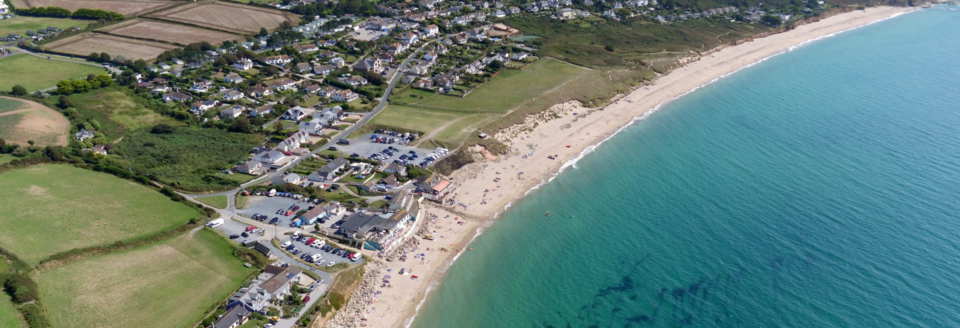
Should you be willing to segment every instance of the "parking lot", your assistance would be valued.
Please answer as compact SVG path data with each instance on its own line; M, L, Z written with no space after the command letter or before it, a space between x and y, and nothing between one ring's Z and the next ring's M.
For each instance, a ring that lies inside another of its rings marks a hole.
M372 40L377 39L387 34L387 32L376 30L362 29L358 31L351 32L351 38L356 40L363 41L368 41Z
M369 159L374 155L382 152L392 146L395 150L393 155L373 158L384 163L392 163L396 160L400 160L402 156L406 155L407 159L407 164L414 165L418 165L423 162L427 155L433 153L433 150L427 150L402 144L398 141L391 144L376 143L371 137L374 135L383 136L382 134L371 133L362 135L356 139L352 139L350 145L336 145L337 150L346 156L358 155L363 158ZM413 151L417 158L410 159L411 154L410 151ZM391 138L399 139L399 137L388 136Z
M232 236L237 235L237 238L231 238L235 242L240 243L246 240L254 241L259 240L262 236L262 232L250 233L246 232L246 229L251 225L229 219L224 219L224 223L216 228L215 229L228 236ZM247 233L246 237L241 235Z
M334 254L331 248L316 246L308 246L302 241L294 240L292 236L284 236L281 240L282 245L288 243L300 251L298 254L292 256L297 258L304 259L303 256L311 256L315 254L321 255L321 258L316 265L322 266L326 266L338 263L359 264L363 263L362 257L355 262L344 256Z
M300 206L299 210L305 210L314 203L308 203L302 200L296 200L291 198L281 197L251 196L247 198L247 207L243 209L239 209L238 213L249 218L256 214L266 215L269 218L262 223L268 224L270 220L276 217L281 220L277 225L283 227L288 227L292 220L295 216L297 211L293 211L290 215L284 215L285 213L278 214L277 211L283 209L288 209L292 206Z

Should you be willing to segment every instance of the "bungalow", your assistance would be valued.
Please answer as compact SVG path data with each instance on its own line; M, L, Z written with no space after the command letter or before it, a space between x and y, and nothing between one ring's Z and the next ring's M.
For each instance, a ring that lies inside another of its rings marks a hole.
M321 58L329 58L338 57L339 55L339 53L332 51L323 51L325 52L321 52L317 55Z
M377 184L383 186L380 188L385 189L396 188L400 186L400 184L395 175L392 174L382 179Z
M290 79L286 78L282 78L282 79L275 81L271 82L270 85L273 88L279 90L289 90L294 88L296 83L296 82Z
M313 70L314 74L322 75L325 76L336 70L337 68L331 65L318 65L313 67Z
M254 109L250 111L250 116L253 117L261 117L273 111L273 105L269 104L268 104L261 107Z
M407 45L400 43L394 43L387 46L385 46L386 51L396 56L397 55L401 54L403 52L407 49Z
M295 173L291 173L282 177L282 181L286 184L286 183L293 184L300 184L304 179L299 175Z
M518 61L523 60L529 56L529 54L525 52L520 52L518 53L514 53L511 57L512 60Z
M266 281L260 286L275 299L281 299L290 294L291 286L299 281L302 276L302 269L295 265L291 265L286 268L272 265L268 265L257 279Z
M307 180L318 182L330 181L334 181L338 178L338 174L340 170L349 165L349 161L343 158L337 158L320 168L320 169L308 176Z
M342 68L342 67L346 66L346 62L343 58L339 57L334 57L329 60L328 63L338 68Z
M275 150L268 151L262 152L255 156L255 159L265 164L274 164L280 161L283 157L283 153Z
M371 72L378 73L383 70L381 61L377 58L369 57L363 60L357 64L354 68L355 69L362 72Z
M243 58L234 63L233 67L238 70L243 71L250 70L253 66L253 61L247 58Z
M319 135L322 130L324 126L319 119L315 118L313 120L306 122L300 122L298 126L298 132L303 132L314 135Z
M304 91L308 94L313 94L321 90L321 86L316 84L311 84L301 89Z
M306 53L318 51L320 50L319 46L311 44L307 45L297 45L292 47L300 53Z
M89 139L94 137L94 132L81 128L78 133L75 134L77 140L82 141Z
M198 80L191 86L190 91L196 92L199 93L204 93L208 92L209 88L212 87L212 82L207 80Z
M211 328L236 328L241 326L249 320L249 317L253 312L243 306L235 306L214 322Z
M244 95L243 93L237 90L229 90L222 97L224 101L236 101L241 99L245 96Z
M244 80L238 73L230 73L224 77L224 82L233 84L241 82L245 81Z
M249 160L237 166L237 172L252 175L258 175L261 173L262 163L258 161L254 160Z
M394 61L395 57L393 54L386 52L382 53L377 56L380 59L382 63L390 63Z
M293 60L290 56L286 55L281 55L279 56L275 56L267 57L263 59L265 63L273 65L284 65L289 63Z
M337 123L341 116L343 112L341 106L336 106L332 107L326 107L321 111L315 113L313 117L313 121L324 127L331 127Z
M266 88L260 86L256 86L248 89L248 94L252 97L256 97L260 98L271 95L274 93L272 89Z
M409 84L413 82L417 77L416 75L411 74L407 74L402 77L400 82L404 84Z
M408 73L420 76L424 76L429 73L429 65L425 64L417 63L419 64L415 65L408 70Z
M246 109L246 107L239 105L235 105L221 110L220 115L220 119L231 119L236 118L242 115L242 114Z
M295 70L299 73L302 73L311 71L311 66L309 63L305 63L301 62L303 63L299 63L295 66Z
M342 83L348 84L355 87L363 85L365 85L369 82L366 79L358 75L350 75L352 76L342 77L337 80Z
M396 174L402 176L406 176L407 174L407 168L404 166L393 163L388 165L383 169L384 174L385 173L390 174Z
M420 80L413 83L413 87L416 88L424 89L428 89L432 90L434 88L434 84L432 79L430 78L423 78L425 79L420 79Z
M329 98L339 91L340 90L331 86L328 86L318 91L317 94L321 96L322 97Z
M192 96L179 92L168 92L170 93L165 93L162 98L164 102L180 102L192 100L193 98Z
M158 94L165 93L171 91L171 88L168 86L164 85L161 85L154 87L151 92L154 94Z
M321 40L316 44L320 47L331 47L336 45L336 41L334 40Z
M216 106L220 105L220 102L217 100L207 100L205 101L192 103L189 112L194 114L199 115Z
M458 75L448 74L440 74L435 78L437 86L444 88L448 90L453 88L459 79Z
M333 94L330 98L331 100L345 102L351 102L359 99L359 95L355 93L351 90L347 89L348 90L342 90Z
M297 105L296 107L289 109L283 113L281 119L284 120L298 121L302 119L307 115L304 113L303 108Z

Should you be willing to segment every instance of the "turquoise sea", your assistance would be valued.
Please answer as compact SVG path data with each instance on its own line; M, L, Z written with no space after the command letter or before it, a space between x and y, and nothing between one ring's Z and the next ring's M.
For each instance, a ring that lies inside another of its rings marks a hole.
M650 117L631 126L505 212L447 272L444 283L433 291L411 326L420 327L960 327L960 12L944 7L916 12L820 40L755 65L673 102Z

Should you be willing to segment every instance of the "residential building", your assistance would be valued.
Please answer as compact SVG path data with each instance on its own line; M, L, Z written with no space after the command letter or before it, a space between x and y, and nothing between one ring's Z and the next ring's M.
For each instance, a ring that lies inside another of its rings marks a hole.
M233 84L238 83L244 81L244 79L237 73L230 73L224 77L224 82Z
M295 69L298 73L302 73L311 71L312 68L310 64L301 62L302 63L298 63L295 67Z
M424 30L424 33L426 37L431 37L439 35L439 27L436 25L432 24L427 26L426 26Z
M282 115L281 119L285 120L298 121L302 119L307 115L300 106L296 106L296 107L289 109Z
M384 173L389 174L396 174L402 176L406 176L407 174L407 170L406 166L400 165L394 163L390 163L392 164L387 165L383 170Z
M237 166L237 172L252 175L258 175L261 173L262 163L259 161L253 160L249 160Z
M168 102L180 102L189 101L193 99L193 97L189 95L179 92L174 91L176 92L171 92L165 93L162 97L163 101Z
M243 93L237 90L229 90L222 97L224 101L236 101L241 99L245 96L244 95Z
M286 55L281 55L279 56L273 56L264 58L263 61L268 64L275 65L284 65L289 63L293 60L290 56Z
M370 72L379 73L383 70L381 61L377 58L373 57L368 57L363 60L356 65L353 69L363 72Z
M75 134L77 140L82 141L89 139L94 137L94 132L81 128L78 133Z
M326 76L337 69L335 66L331 65L318 65L313 67L313 70L314 74Z
M231 119L236 118L242 115L246 108L241 105L235 105L221 110L220 115L219 115L221 119Z
M347 102L351 102L359 99L359 95L355 93L351 90L347 89L348 90L341 90L333 94L330 98L331 100L336 101Z
M283 78L276 81L274 81L269 85L273 88L279 90L290 90L294 88L296 84L296 82L290 79L286 78Z
M269 265L264 270L257 278L264 281L260 286L275 299L281 299L290 293L291 285L298 282L302 275L302 269L295 265L291 265L285 268L273 265Z
M350 76L342 77L337 80L342 83L348 84L355 87L365 85L369 82L364 78L358 75L352 75Z
M281 152L274 150L262 152L255 156L256 160L257 160L265 164L275 164L281 160L282 160L283 156Z
M199 93L204 93L208 92L209 88L212 87L212 82L207 80L199 80L195 82L194 82L190 89L190 91L196 92Z
M250 116L253 117L261 117L273 111L273 105L269 104L268 104L261 107L254 109L250 111Z
M235 62L233 66L236 69L241 71L245 71L251 69L253 66L253 61L247 58L242 58Z
M338 179L340 170L349 165L349 161L343 158L336 158L315 172L308 176L308 180L317 182L334 181Z
M192 103L189 112L198 115L200 115L204 113L208 110L221 104L218 100L207 100L205 101Z
M322 97L329 98L335 93L340 91L336 88L331 86L328 86L318 91L317 94Z
M212 326L212 328L235 328L239 327L248 321L249 315L253 312L242 306L237 306L226 312L223 316L216 320Z
M318 51L320 50L319 46L311 44L307 44L309 45L297 45L292 47L300 53L305 53Z
M274 94L274 91L271 89L259 86L254 86L256 87L250 87L248 90L248 94L252 97L260 98Z

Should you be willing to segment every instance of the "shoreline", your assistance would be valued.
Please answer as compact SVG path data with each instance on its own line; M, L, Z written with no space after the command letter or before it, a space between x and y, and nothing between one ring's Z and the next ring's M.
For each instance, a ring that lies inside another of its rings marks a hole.
M899 16L916 9L904 7L872 7L839 14L799 26L794 29L744 42L734 46L721 46L696 57L650 83L634 89L628 94L616 96L605 106L598 108L583 108L576 100L555 105L541 113L532 115L523 123L505 129L493 137L510 146L512 152L507 155L498 155L495 159L472 163L454 172L449 180L461 184L455 195L458 207L433 205L426 206L427 218L436 213L437 218L431 221L435 241L419 240L418 248L408 255L424 253L424 258L405 262L382 262L393 271L384 273L393 276L391 282L395 287L378 289L383 293L376 296L381 302L373 302L364 308L367 327L410 327L430 292L441 284L443 275L463 253L469 252L467 246L488 228L501 213L510 208L515 200L522 198L555 178L569 167L577 168L576 163L618 133L657 112L670 102L726 77L776 56L831 36ZM396 274L399 268L412 268L420 279L402 279ZM446 253L436 247L451 248ZM548 159L547 155L556 155L556 159ZM453 218L463 219L459 225Z

